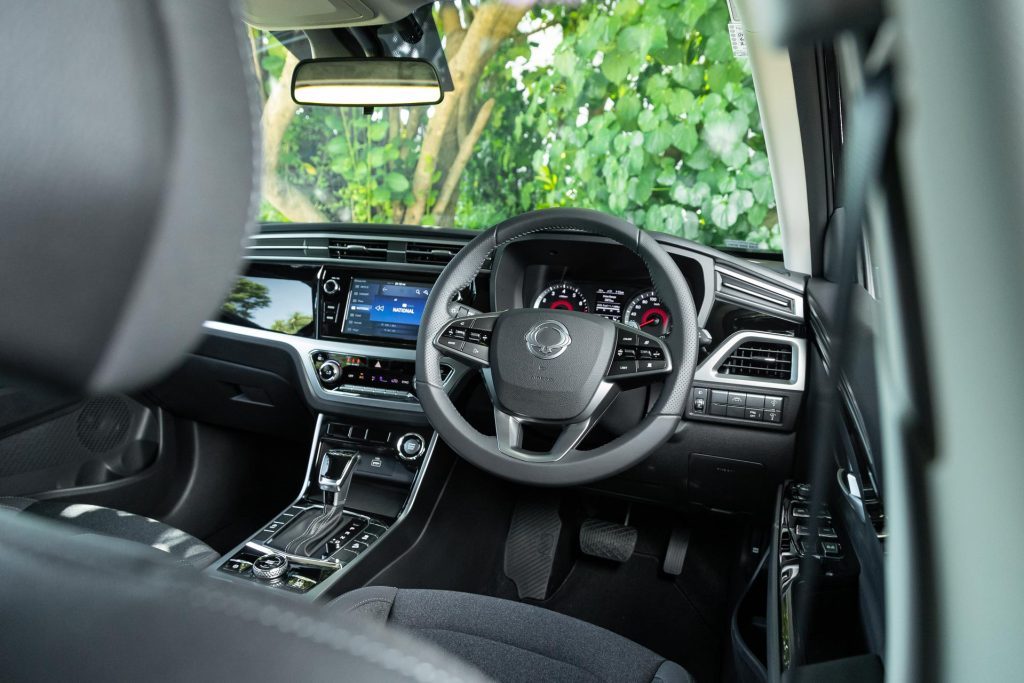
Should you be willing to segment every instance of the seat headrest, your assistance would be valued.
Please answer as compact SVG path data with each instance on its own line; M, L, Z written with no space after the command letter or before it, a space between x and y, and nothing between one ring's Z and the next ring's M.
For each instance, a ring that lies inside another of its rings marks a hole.
M227 0L50 0L7 4L0 27L0 60L5 66L0 81L0 374L92 392L137 388L167 372L198 339L203 321L215 313L238 270L243 237L252 224L257 150L255 87L243 25Z

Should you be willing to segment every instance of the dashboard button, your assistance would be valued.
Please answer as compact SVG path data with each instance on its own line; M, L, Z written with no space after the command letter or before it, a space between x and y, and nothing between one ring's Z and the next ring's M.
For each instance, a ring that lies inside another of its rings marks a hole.
M736 418L743 419L746 417L746 411L745 407L740 407L732 405L728 405L727 408L727 416L732 418Z
M762 420L762 416L763 410L755 408L745 408L745 418L749 420L760 421Z
M631 360L621 361L617 360L613 362L608 374L611 376L618 376L632 374L637 372L637 362Z
M782 411L784 399L782 397L770 396L766 396L764 406L766 410Z
M746 406L746 393L728 392L728 405L743 408Z
M722 391L712 390L711 395L712 403L717 404L728 404L728 392Z
M747 408L755 408L759 409L764 408L764 396L756 394L747 394L745 404Z
M712 403L710 407L710 414L714 416L727 416L728 408L725 404Z
M782 413L778 411L765 410L763 414L763 421L776 424L780 424L782 421Z
M704 414L706 407L706 399L702 398L694 398L692 403L693 407L693 412Z
M708 389L705 387L693 387L693 397L696 398L708 399Z

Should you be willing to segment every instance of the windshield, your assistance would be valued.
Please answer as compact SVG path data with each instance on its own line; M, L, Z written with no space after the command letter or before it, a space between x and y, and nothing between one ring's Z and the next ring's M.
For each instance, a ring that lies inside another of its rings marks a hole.
M456 86L440 104L431 107L359 109L297 106L290 98L290 76L301 50L268 33L251 30L253 56L260 73L263 99L264 173L261 218L266 221L389 223L481 229L525 211L548 207L584 207L620 216L643 228L682 236L711 246L778 253L781 242L771 178L750 69L745 57L734 57L728 31L730 16L725 0L614 0L568 5L507 4L482 0L436 4L433 12Z

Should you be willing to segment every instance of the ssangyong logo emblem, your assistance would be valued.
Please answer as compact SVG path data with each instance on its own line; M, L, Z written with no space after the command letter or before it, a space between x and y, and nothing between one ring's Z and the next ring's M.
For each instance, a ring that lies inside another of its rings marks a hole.
M534 356L544 360L551 360L561 355L568 347L572 341L567 328L561 323L553 320L549 320L540 323L531 328L525 336L526 343L529 350Z

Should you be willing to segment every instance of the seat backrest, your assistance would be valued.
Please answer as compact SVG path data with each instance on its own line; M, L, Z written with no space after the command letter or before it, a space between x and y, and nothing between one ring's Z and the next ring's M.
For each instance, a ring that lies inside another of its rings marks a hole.
M140 386L164 374L198 338L203 320L217 309L238 270L241 243L253 215L257 153L250 59L242 46L245 28L226 1L49 0L4 3L0 32L0 224L0 373L87 391L106 391Z

